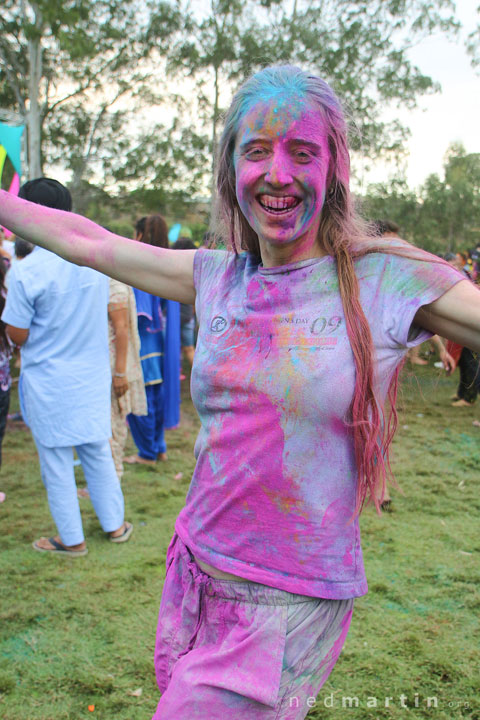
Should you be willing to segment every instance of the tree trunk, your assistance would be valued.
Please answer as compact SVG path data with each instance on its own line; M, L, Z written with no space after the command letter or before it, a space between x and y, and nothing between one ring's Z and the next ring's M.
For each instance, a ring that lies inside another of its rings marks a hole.
M212 121L212 179L211 183L212 197L214 197L216 191L215 184L215 180L217 157L217 129L219 110L219 71L217 65L214 68L214 103Z
M28 87L29 107L27 115L27 141L28 175L29 179L33 179L42 176L41 149L41 129L42 121L40 105L40 84L42 76L42 56L41 37L34 37L29 40L28 45L29 72L28 83Z

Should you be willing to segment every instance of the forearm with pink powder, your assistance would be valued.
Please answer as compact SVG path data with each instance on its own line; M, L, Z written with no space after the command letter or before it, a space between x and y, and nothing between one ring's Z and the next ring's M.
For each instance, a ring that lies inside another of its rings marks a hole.
M114 235L88 219L70 212L54 209L23 200L5 191L0 191L0 223L17 235L33 243L58 254L65 259L80 265L88 265L104 272L114 267L115 263L114 245L133 242Z
M148 245L113 234L85 217L72 213L47 207L21 199L5 191L0 191L0 223L17 235L56 254L69 261L79 265L88 266L130 285L167 298L184 302L194 302L192 259L187 251L174 251Z

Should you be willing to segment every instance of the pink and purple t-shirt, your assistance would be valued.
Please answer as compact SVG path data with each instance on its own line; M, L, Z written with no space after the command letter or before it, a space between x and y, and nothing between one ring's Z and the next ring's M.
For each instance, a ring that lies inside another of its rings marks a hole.
M185 505L175 525L178 534L196 557L220 570L287 591L317 597L342 599L366 594L367 587L362 556L358 518L352 521L356 496L356 472L351 432L346 424L354 388L354 365L339 292L335 261L330 256L267 269L248 253L239 256L223 251L199 250L195 257L196 310L200 327L192 375L192 397L202 423L195 450L197 462ZM430 338L429 332L411 327L417 309L441 296L463 277L451 267L376 252L354 261L361 290L361 302L371 327L376 353L377 392L385 397L392 375L409 347Z

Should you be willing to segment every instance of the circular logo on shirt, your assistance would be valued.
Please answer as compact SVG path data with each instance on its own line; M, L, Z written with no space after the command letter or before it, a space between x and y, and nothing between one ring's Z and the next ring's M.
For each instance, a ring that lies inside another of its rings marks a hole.
M227 324L227 320L221 316L216 316L212 319L211 323L210 328L212 332L219 333L223 331L226 328Z

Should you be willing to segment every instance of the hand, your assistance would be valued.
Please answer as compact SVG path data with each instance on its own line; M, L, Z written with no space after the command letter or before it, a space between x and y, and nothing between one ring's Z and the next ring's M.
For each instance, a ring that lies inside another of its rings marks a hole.
M115 394L117 398L122 397L127 391L129 387L128 380L124 377L120 377L113 375L113 389Z
M454 358L444 349L440 354L440 358L446 371L447 375L451 375L456 368L456 364Z

